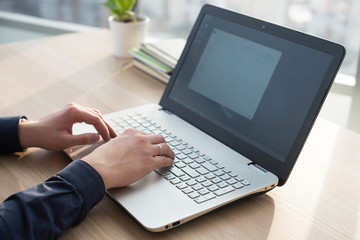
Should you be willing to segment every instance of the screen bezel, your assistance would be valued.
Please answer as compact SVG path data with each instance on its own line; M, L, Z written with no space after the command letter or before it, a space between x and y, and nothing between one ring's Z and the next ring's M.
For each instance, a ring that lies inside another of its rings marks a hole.
M339 44L335 43L293 30L227 10L223 9L208 4L203 6L187 40L185 47L162 97L159 104L165 109L175 114L183 119L251 160L279 177L279 186L285 184L298 157L327 94L338 71L345 54L345 48ZM201 24L202 20L206 14L217 17L273 35L317 50L331 55L333 58L322 81L315 98L305 119L289 152L287 159L283 162L266 153L233 135L225 131L206 119L193 113L180 104L171 99L169 95L177 77L182 68L190 49L192 43Z

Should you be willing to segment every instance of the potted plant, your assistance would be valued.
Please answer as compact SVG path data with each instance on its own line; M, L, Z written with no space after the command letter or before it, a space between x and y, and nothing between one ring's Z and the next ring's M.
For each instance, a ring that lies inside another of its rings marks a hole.
M103 4L108 7L112 15L108 18L110 30L112 34L113 45L114 51L114 55L118 57L130 57L128 50L133 47L139 47L144 40L146 35L149 18L135 14L132 10L136 0L108 0Z

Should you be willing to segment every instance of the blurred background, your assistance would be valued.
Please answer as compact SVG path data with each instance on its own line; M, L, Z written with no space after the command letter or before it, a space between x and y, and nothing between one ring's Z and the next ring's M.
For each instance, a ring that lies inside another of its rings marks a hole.
M347 51L345 59L340 71L344 75L335 82L321 112L321 116L352 130L360 132L360 87L358 83L360 76L360 0L214 0L210 1L200 0L139 0L134 8L136 12L147 16L151 18L149 33L150 37L158 38L187 37L202 5L208 3L298 30L343 44ZM84 31L99 28L108 28L107 18L110 12L103 5L104 0L0 0L0 44L43 37L72 32Z

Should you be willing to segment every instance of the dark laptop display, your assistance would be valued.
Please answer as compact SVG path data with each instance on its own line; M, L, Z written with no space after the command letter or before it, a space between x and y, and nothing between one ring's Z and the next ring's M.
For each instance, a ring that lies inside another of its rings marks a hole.
M255 19L237 14L223 13L223 10L206 4L201 12L189 38L180 60L161 100L160 105L194 125L278 176L280 180L279 185L283 185L287 179L330 87L345 53L344 48L340 45Z

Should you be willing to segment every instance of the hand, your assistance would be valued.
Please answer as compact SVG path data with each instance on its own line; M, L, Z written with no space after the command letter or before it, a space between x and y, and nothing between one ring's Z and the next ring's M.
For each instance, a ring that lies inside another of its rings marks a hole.
M87 155L83 160L89 164L102 176L106 189L125 186L138 180L152 171L158 168L166 166L171 166L173 163L174 153L166 143L164 137L160 135L149 135L133 129L128 129L120 135L94 150L91 154ZM162 147L162 156L157 156L161 153L159 143Z
M20 143L24 148L31 147L39 147L50 150L62 150L71 146L95 143L100 139L100 135L105 141L109 141L112 138L117 136L116 132L111 127L103 118L100 112L95 109L84 107L73 103L67 105L62 109L47 116L38 121L30 121L19 123L19 135ZM80 123L82 122L93 125L98 132L99 133L87 133L79 135L72 135L72 128L74 123Z

